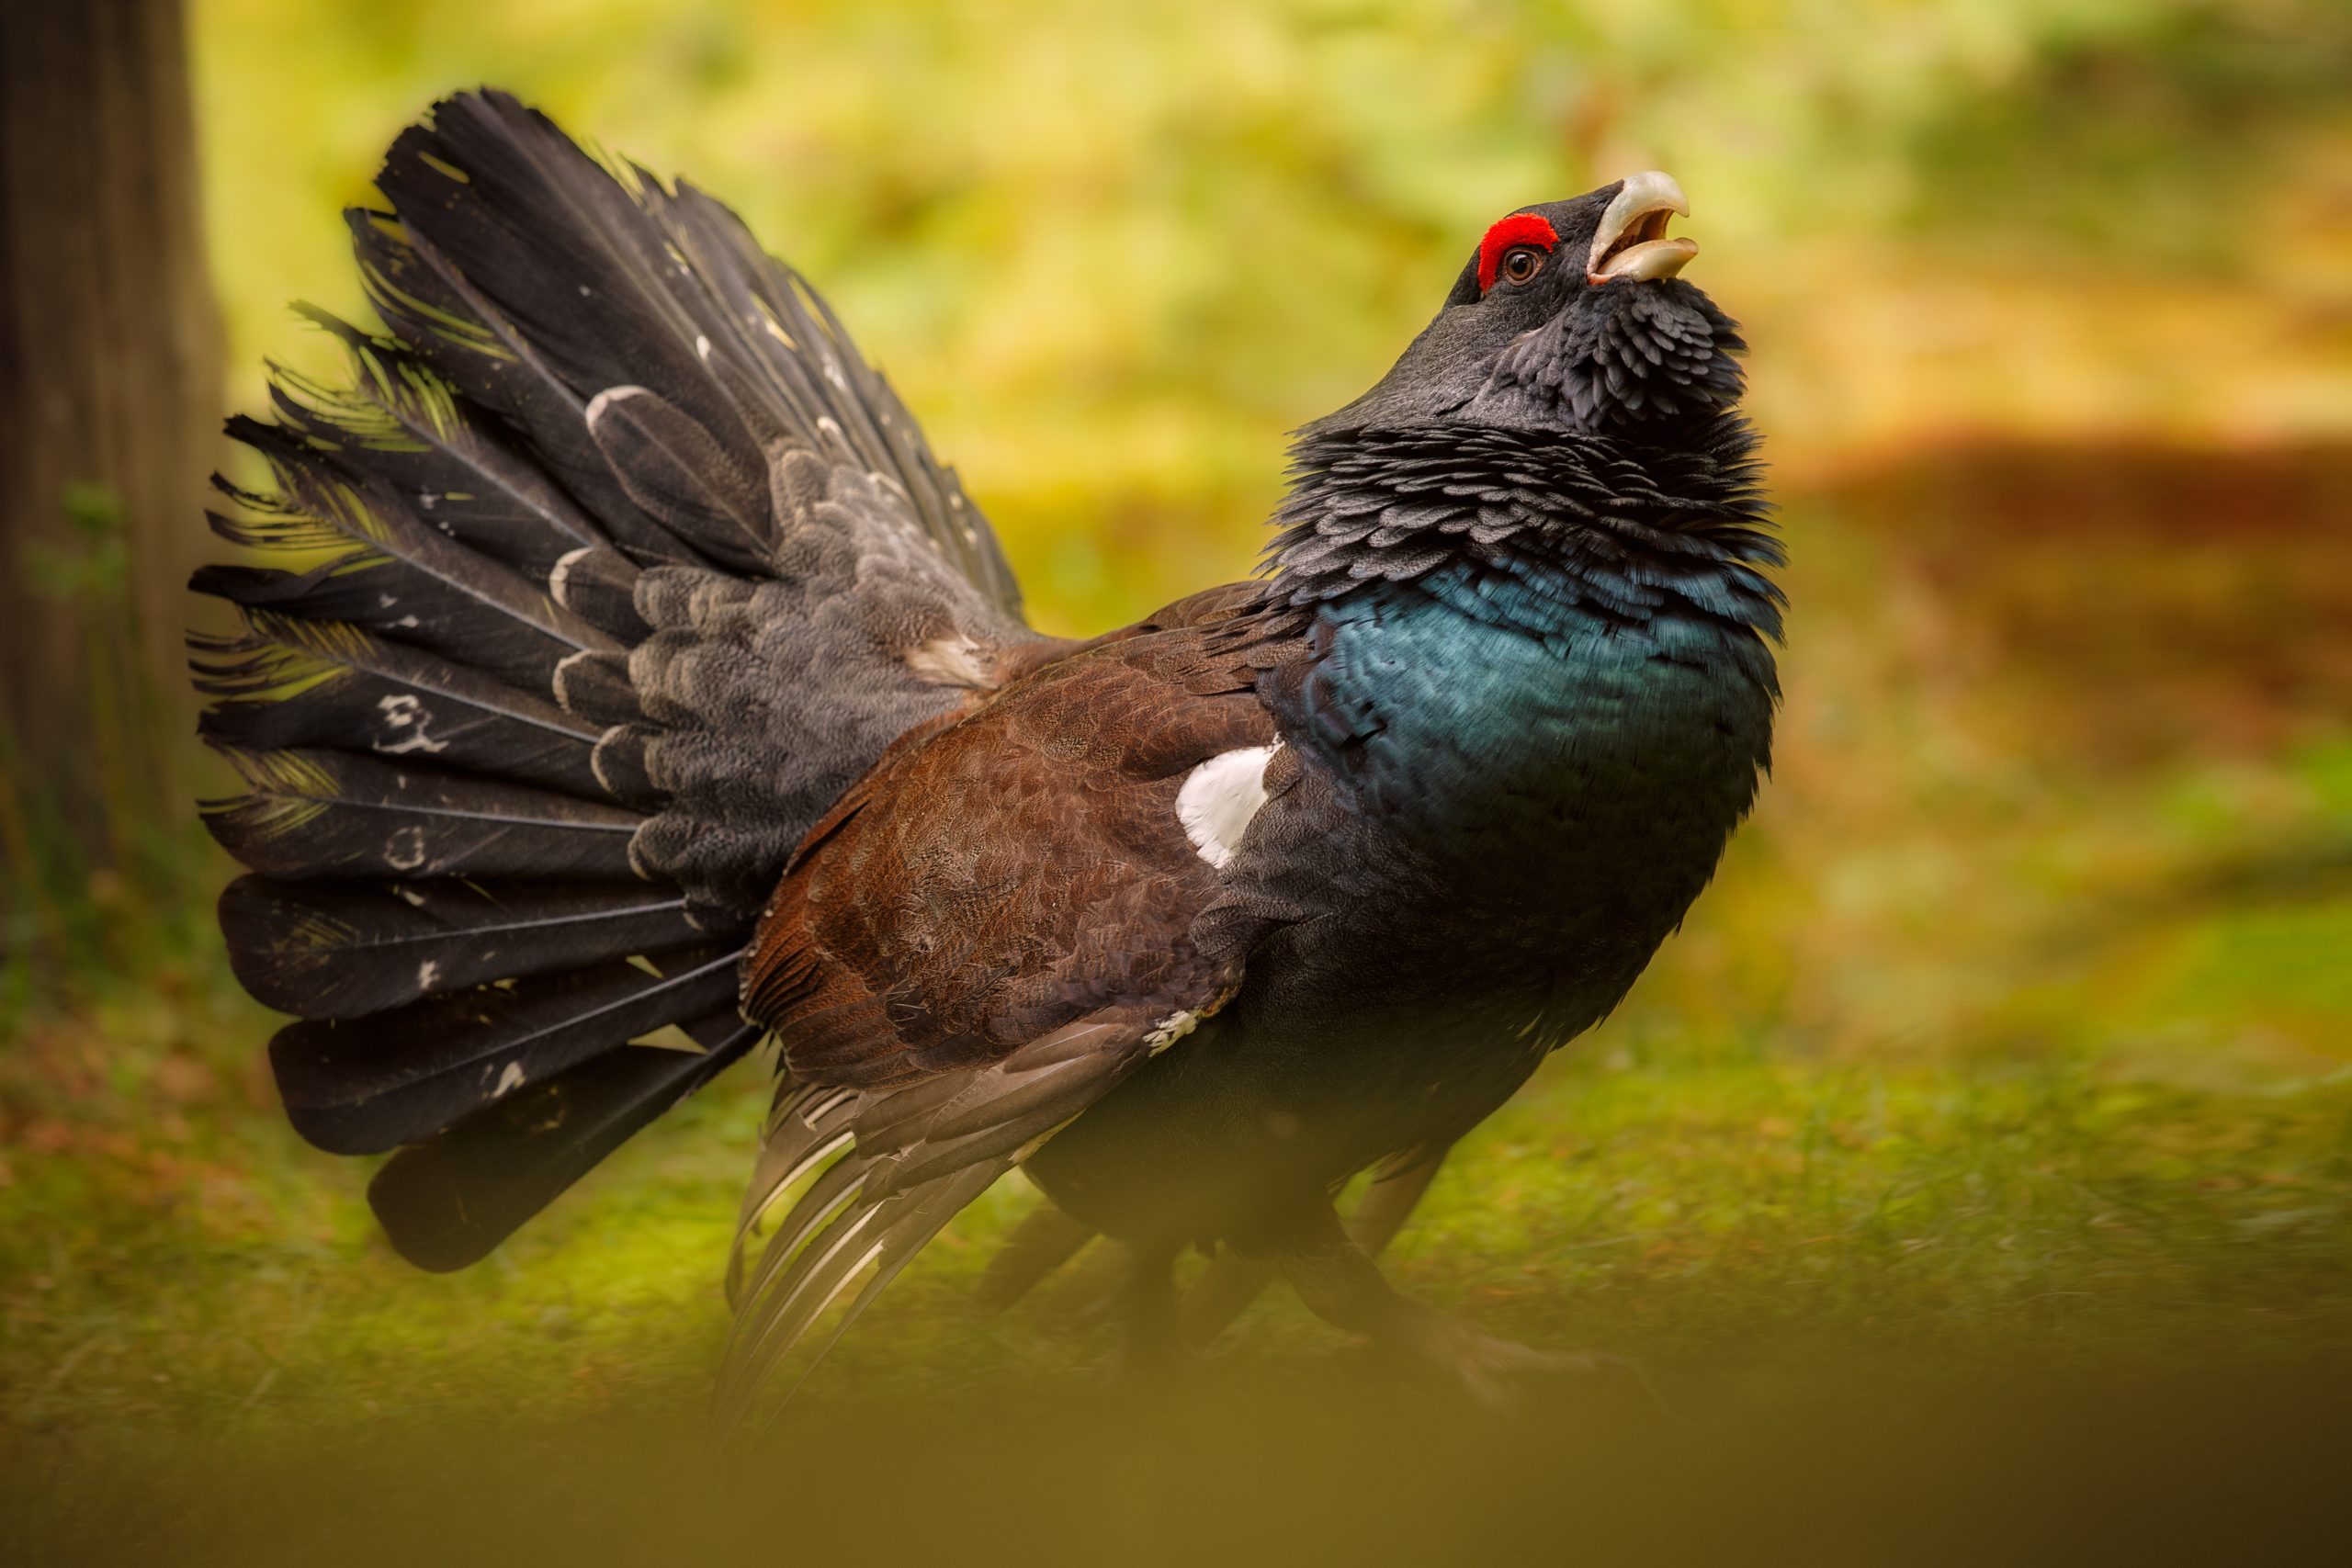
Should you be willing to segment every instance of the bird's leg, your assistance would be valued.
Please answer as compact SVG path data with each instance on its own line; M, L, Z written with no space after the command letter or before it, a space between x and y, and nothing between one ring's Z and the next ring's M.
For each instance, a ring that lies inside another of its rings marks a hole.
M1193 1348L1204 1348L1253 1303L1278 1272L1272 1259L1222 1250L1183 1294L1180 1309L1183 1339Z
M1126 1269L1115 1296L1119 1338L1114 1362L1115 1373L1121 1382L1152 1381L1186 1357L1173 1270L1182 1244L1137 1242L1126 1246Z
M989 1263L975 1294L975 1308L990 1315L1005 1310L1089 1244L1096 1234L1091 1227L1069 1218L1049 1201L1042 1202L1025 1217Z
M1334 1326L1363 1335L1422 1371L1440 1375L1483 1404L1507 1404L1521 1380L1536 1375L1588 1371L1607 1363L1607 1357L1539 1350L1504 1339L1397 1292L1384 1277L1369 1254L1347 1235L1333 1213L1317 1233L1277 1254L1280 1268L1309 1309Z
M1222 1252L1182 1297L1182 1314L1185 1341L1195 1348L1205 1347L1247 1309L1280 1270L1272 1259L1245 1256L1229 1250ZM1374 1181L1346 1223L1347 1234L1369 1257L1377 1258L1405 1224L1433 1180L1449 1150L1442 1148L1424 1159Z
M1451 1147L1446 1145L1408 1167L1374 1180L1346 1224L1348 1235L1368 1256L1377 1258L1403 1227L1432 1183Z

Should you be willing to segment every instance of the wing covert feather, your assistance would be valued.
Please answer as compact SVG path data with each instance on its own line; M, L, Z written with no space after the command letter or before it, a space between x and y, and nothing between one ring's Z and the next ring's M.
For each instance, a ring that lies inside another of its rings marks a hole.
M741 1313L719 1400L722 1423L739 1422L795 1345L870 1265L878 1270L850 1309L852 1317L964 1205L1147 1059L1225 1004L1241 982L1247 943L1196 944L1192 925L1225 891L1220 874L1188 838L1176 798L1193 768L1230 750L1280 744L1255 684L1297 626L1289 615L1255 621L1221 603L1088 645L1018 680L989 702L899 746L809 835L769 908L745 968L745 1011L778 1033L786 1072L760 1176L746 1197L734 1270ZM741 1255L795 1184L815 1173L747 1271Z

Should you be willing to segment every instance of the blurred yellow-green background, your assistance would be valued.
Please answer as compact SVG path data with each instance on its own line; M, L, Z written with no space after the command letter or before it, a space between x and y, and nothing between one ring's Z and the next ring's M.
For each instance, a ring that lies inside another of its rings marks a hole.
M361 310L340 221L391 135L441 92L488 82L516 90L582 138L714 190L824 290L998 525L1043 628L1091 631L1250 568L1292 429L1367 386L1433 311L1479 231L1500 212L1662 166L1690 193L1696 281L1740 320L1793 564L1780 761L1758 819L1630 1003L1462 1152L1401 1253L1408 1286L1532 1339L1621 1350L1701 1407L1756 1408L1873 1374L1945 1388L2198 1371L2341 1389L2352 1344L2352 15L2323 0L1963 0L1956 5L1676 3L760 4L752 0L193 0L190 31L203 216L228 348L224 407L259 408L265 355L319 369L335 357L287 301ZM286 1464L289 1434L413 1432L453 1420L616 1420L692 1406L725 1325L714 1282L762 1095L749 1072L653 1131L487 1265L447 1280L406 1272L368 1230L358 1168L308 1152L277 1122L259 1052L271 1022L228 981L202 903L225 869L193 847L125 866L12 865L0 1075L0 1442L82 1499L58 1541L129 1541L106 1490L165 1435L202 1429ZM985 1408L1014 1389L1082 1387L1100 1331L1052 1311L974 1325L953 1302L1023 1194L1001 1190L958 1227L809 1389L820 1409ZM1213 1389L1332 1391L1332 1342L1286 1303L1267 1303L1204 1376ZM243 1484L209 1472L168 1493L182 1521Z

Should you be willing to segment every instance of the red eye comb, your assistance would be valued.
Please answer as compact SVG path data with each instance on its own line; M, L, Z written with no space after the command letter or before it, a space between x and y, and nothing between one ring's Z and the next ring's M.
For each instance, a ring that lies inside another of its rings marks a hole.
M1558 236L1551 224L1537 213L1518 213L1500 220L1486 232L1479 248L1477 274L1481 293L1492 288L1501 254L1515 245L1534 244L1548 252L1555 247Z

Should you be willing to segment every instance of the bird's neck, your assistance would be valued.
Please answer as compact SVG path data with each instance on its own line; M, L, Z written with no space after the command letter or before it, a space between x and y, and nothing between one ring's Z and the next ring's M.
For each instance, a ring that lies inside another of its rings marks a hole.
M1778 636L1781 596L1764 572L1782 558L1768 523L1751 430L1735 413L1709 420L1669 447L1588 434L1441 423L1398 429L1313 429L1294 446L1294 487L1277 513L1265 564L1273 595L1295 605L1380 594L1384 585L1412 584L1464 593L1465 613L1523 622L1526 629L1544 636L1571 609L1644 621L1664 608L1724 620L1767 638Z

